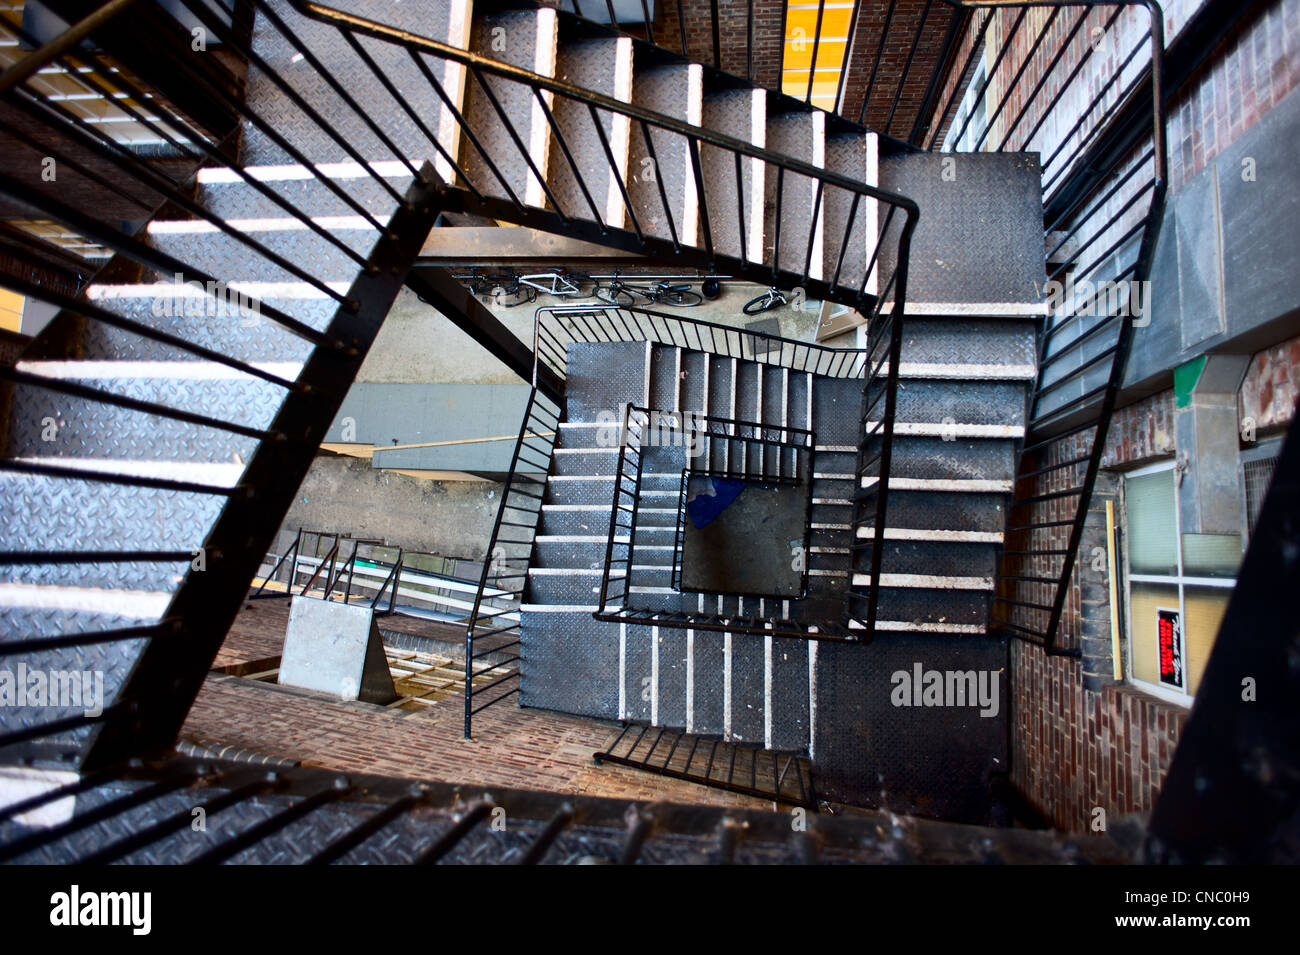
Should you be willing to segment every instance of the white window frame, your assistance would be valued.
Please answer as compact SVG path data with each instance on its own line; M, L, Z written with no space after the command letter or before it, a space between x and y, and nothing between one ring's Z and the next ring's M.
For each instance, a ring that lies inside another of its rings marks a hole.
M1124 497L1123 516L1124 547L1123 564L1125 580L1123 593L1125 634L1124 669L1126 682L1164 700L1189 708L1194 698L1190 688L1180 690L1161 684L1154 684L1135 677L1132 662L1133 635L1131 605L1131 584L1135 582L1176 586L1178 591L1178 610L1180 625L1180 653L1185 666L1187 662L1185 592L1186 587L1218 587L1229 590L1236 586L1236 578L1212 578L1184 575L1181 518L1181 488L1175 473L1174 477L1175 543L1177 575L1173 576L1132 573L1129 561L1130 548L1126 545L1129 533L1127 492ZM1124 481L1167 471L1175 471L1174 459L1167 459L1123 473Z

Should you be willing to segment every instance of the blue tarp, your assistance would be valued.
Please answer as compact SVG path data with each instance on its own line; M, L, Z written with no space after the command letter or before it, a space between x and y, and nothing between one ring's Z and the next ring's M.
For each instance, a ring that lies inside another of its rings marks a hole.
M742 480L727 479L714 477L710 479L713 490L712 494L701 492L687 500L687 516L698 530L705 527L720 515L724 509L732 503L744 488L745 484Z

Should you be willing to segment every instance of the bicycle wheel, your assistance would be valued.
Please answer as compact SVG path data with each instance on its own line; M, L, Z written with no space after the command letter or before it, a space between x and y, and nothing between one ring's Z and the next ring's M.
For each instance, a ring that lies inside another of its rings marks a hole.
M623 307L630 307L635 305L637 301L636 295L621 285L614 285L598 286L595 290L595 294L598 299L611 305Z
M703 296L689 289L668 289L657 300L674 307L693 307L703 304Z
M783 303L783 299L775 294L768 293L760 296L746 303L742 309L745 314L752 315L758 314L774 308Z
M516 283L501 288L496 297L496 303L504 307L513 307L535 301L538 295L538 290L532 286Z

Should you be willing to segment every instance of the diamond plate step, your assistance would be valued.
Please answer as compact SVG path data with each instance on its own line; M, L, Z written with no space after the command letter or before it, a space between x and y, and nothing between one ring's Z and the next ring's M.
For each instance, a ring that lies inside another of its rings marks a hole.
M156 223L150 227L149 240L152 246L182 262L201 263L209 275L232 276L242 281L297 283L302 280L244 242L223 232L211 230L200 220L182 220ZM290 263L301 263L307 273L326 280L350 283L360 266L332 243L289 218L273 220L272 228L247 231L247 235L266 249L279 255ZM365 260L381 236L367 223L350 221L329 231ZM174 276L151 272L153 280L171 281Z
M651 128L652 152L640 124L632 124L627 185L637 219L645 234L670 240L675 230L679 244L696 245L699 225L699 209L694 173L685 136ZM677 65L657 65L641 52L642 59L635 64L632 100L636 105L697 125L702 121L702 68L699 64Z
M814 380L813 391L813 428L818 446L847 446L856 448L862 405L862 386L860 380L824 378L819 377Z
M943 366L981 365L993 368L1000 366L1034 367L1036 360L1036 333L1034 320L985 318L978 319L977 334L973 334L971 320L954 320L950 318L920 318L908 316L904 321L901 361L904 366L910 363Z
M461 165L482 193L505 198L512 195L528 206L542 206L546 201L544 188L486 93L472 77L467 81L464 112L467 122L501 176L497 175L467 137L461 145ZM475 17L469 48L477 54L545 76L555 76L557 49L557 18L553 9L544 9L490 13ZM545 177L548 173L552 135L542 108L526 85L484 74L484 78L526 148L533 166Z
M199 295L195 288L168 283L164 285L90 286L89 299L115 315L241 361L303 362L310 353L312 345L269 318L241 307L245 304L275 309L317 330L325 328L337 308L337 302L301 285L298 299L269 294L270 286L239 283L219 296ZM77 354L66 357L123 361L202 361L193 353L96 320L87 323Z
M700 146L700 162L708 204L708 226L711 231L714 249L720 253L761 261L764 248L762 217L758 212L763 204L765 167L761 160L742 157L739 188L736 179L735 155L709 146ZM762 147L765 143L766 115L765 90L710 90L706 88L703 99L702 117L704 127ZM742 221L745 249L741 248ZM699 244L703 244L704 223Z
M805 176L790 172L778 177L775 170L769 170L765 183L764 204L764 262L778 262L781 268L800 274L806 273L812 278L821 278L825 243L825 220L821 211L815 181ZM818 110L769 115L767 122L767 146L772 150L820 167L825 161L825 114ZM781 179L781 191L778 198L777 179Z
M614 719L618 717L617 680L611 677L618 672L618 626L593 620L590 612L536 611L525 608L521 618L520 704L527 707L559 710L599 718Z
M435 158L435 151L419 128L409 120L361 58L340 37L333 27L297 13L286 0L273 0L272 10L288 30L288 37L265 15L256 16L253 40L255 52L313 108L327 116L349 144L367 160L390 160L396 158L368 127L363 118L340 103L336 92L318 78L316 71L297 68L302 54L289 37L306 46L335 77L346 78L346 88L363 110L401 120L380 125L403 154L411 158ZM309 120L267 73L253 65L249 70L246 99L257 104L257 112L315 163L349 161L354 158L321 128ZM359 41L383 73L394 83L424 122L455 153L454 134L442 102L404 50L377 40L362 37ZM377 9L362 0L343 0L335 8L461 47L468 4L462 1L430 6L415 4L395 5ZM293 164L294 160L255 126L245 124L241 160L247 165ZM434 74L451 94L461 85L457 77L435 66Z
M574 343L568 347L566 398L567 420L571 422L595 422L602 412L617 417L605 419L622 422L622 407L630 402L645 408L649 400L649 388L651 344L647 342L617 342L613 343Z
M617 229L629 221L619 183L628 180L630 118L600 110L595 111L601 125L599 132L586 105L562 96L554 101L552 112L570 155L565 156L559 137L552 135L548 182L564 213L570 216L601 221ZM566 32L560 37L555 75L558 79L628 103L632 95L632 41L630 37L590 39L568 31L571 21L565 21ZM589 196L580 188L579 177L587 186ZM606 145L614 159L614 168L610 166ZM577 168L577 177L569 158Z
M855 207L854 195L843 190L828 187L823 194L826 240L824 244L823 276L831 281L839 269L840 282L859 288L875 247L879 224L879 204L874 200L859 197ZM875 133L831 134L826 136L825 167L830 171L869 185L878 183L878 138ZM875 294L878 268L873 268L872 278L864 287L867 294ZM845 243L846 229L849 237Z
M1025 384L1021 382L991 381L943 381L906 379L898 382L895 433L900 434L899 423L936 423L1001 425L1012 428L1023 428L1025 420ZM1019 437L1019 432L1004 436ZM953 433L961 433L955 427Z

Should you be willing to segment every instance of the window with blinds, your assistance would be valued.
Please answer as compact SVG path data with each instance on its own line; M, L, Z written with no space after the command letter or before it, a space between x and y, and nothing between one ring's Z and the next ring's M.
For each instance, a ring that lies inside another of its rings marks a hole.
M1176 499L1173 469L1127 479L1125 485L1125 498L1127 513L1130 572L1151 575L1176 576L1178 572Z

